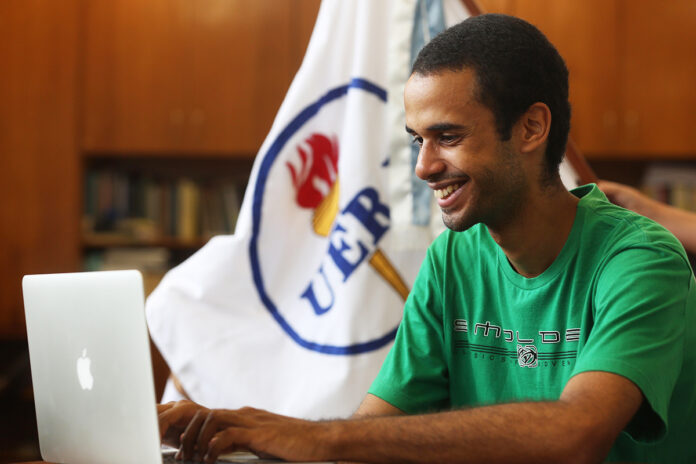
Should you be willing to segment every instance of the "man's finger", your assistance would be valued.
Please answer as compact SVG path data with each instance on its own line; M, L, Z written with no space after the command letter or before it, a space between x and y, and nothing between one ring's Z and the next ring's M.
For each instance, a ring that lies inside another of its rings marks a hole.
M210 441L220 428L220 422L217 420L216 411L209 411L207 416L198 434L197 445L200 455L204 457L207 453Z
M163 440L170 427L171 423L171 414L168 414L170 410L166 410L162 413L158 414L158 419L160 435L160 440Z
M187 416L192 416L196 410L195 408L177 403L173 403L172 407L166 409L158 415L158 420L160 428L160 439L163 440L172 426L179 424L183 427L189 421ZM178 447L178 437L175 436L177 445Z
M185 460L192 460L194 457L195 448L197 439L201 426L205 421L207 416L206 412L202 410L198 410L189 422L181 436L179 452L177 454L177 458L181 458ZM203 456L203 452L199 450L200 456Z
M158 414L158 419L160 430L160 439L163 439L168 431L169 431L170 427L176 423L182 412L177 408L170 408Z
M248 433L246 429L232 427L228 427L215 434L208 444L208 450L204 457L204 461L208 464L213 464L222 453L236 451L240 449L248 450Z
M169 403L158 404L156 405L158 414L163 412L167 410L172 408L175 404L175 402L167 402Z

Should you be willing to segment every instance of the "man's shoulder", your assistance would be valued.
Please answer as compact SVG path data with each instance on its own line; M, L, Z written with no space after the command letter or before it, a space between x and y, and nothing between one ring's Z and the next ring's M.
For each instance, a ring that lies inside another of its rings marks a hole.
M600 249L605 254L611 251L632 248L656 248L670 250L686 259L685 252L680 242L665 227L646 217L611 203L595 185L581 187L573 192L584 188L584 193L579 204L579 212L584 215L584 221L582 235L584 242L594 248Z

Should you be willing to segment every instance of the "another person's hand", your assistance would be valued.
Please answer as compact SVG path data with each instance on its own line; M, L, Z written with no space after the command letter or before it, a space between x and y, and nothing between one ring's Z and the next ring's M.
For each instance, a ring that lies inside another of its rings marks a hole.
M597 184L611 202L650 218L656 220L656 210L660 208L660 203L648 197L633 187L609 181L599 180Z
M687 251L696 255L696 213L680 209L654 200L644 195L632 187L608 181L599 181L598 186L607 196L611 202L645 216L661 224L673 233L681 242Z

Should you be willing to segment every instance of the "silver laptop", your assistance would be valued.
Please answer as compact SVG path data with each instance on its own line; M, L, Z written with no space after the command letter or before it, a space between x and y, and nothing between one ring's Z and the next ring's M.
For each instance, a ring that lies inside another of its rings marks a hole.
M123 463L156 464L173 461L173 450L161 450L148 335L145 317L142 277L138 271L110 271L104 272L28 275L22 279L29 349L41 455L45 461L74 464ZM233 453L219 457L219 462L280 462L260 459L251 453Z
M108 272L37 275L24 276L23 289L30 358L41 455L45 461L76 464L117 462L151 464L162 463L148 335L145 319L142 277L138 271L112 271Z

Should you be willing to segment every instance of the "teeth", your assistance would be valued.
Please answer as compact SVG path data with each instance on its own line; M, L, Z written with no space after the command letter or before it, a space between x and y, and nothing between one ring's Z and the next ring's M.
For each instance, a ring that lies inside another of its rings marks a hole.
M461 184L452 184L442 189L434 190L434 194L436 198L441 199L443 199L447 197L459 188L461 187Z

